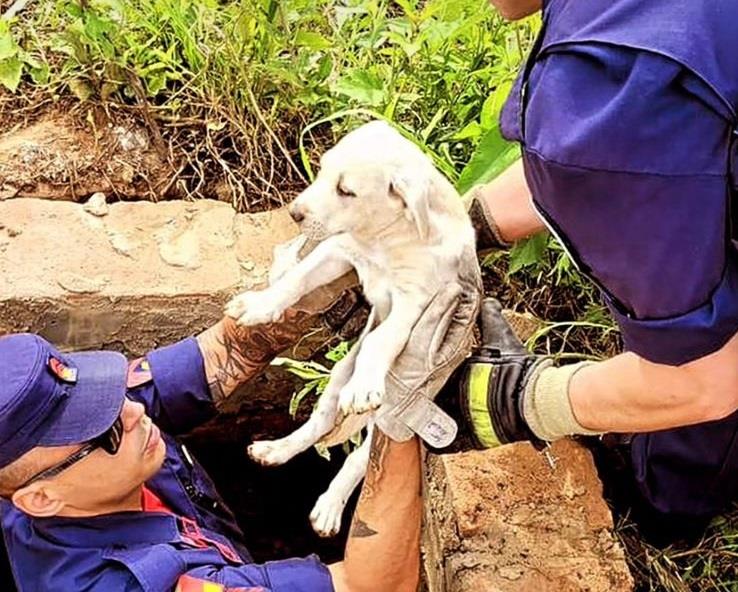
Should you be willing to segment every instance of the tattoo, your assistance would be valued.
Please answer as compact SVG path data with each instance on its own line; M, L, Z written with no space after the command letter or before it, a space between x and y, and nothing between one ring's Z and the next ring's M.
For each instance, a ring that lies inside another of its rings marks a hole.
M197 337L204 360L206 375L211 394L216 405L220 404L226 398L241 384L259 374L275 356L297 342L303 334L311 328L314 316L302 311L288 310L279 322L247 327L238 326L234 320L227 318Z
M378 532L374 530L367 524L364 521L357 517L353 521L351 526L350 535L353 538L367 538L378 534Z
M366 475L357 508L353 518L349 536L355 538L365 538L377 534L377 531L368 526L366 522L360 517L361 507L371 502L376 495L384 475L384 462L390 443L389 437L379 430L375 428L369 457L369 461Z

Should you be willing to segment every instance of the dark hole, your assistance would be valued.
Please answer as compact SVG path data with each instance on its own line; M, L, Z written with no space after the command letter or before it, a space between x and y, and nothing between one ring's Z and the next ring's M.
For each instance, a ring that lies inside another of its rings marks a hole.
M234 512L247 540L247 546L257 562L318 554L326 564L341 560L350 520L358 495L358 487L344 513L341 531L335 538L323 539L314 533L308 518L314 504L341 467L345 457L339 448L332 449L331 461L324 460L312 449L299 455L281 467L261 467L247 458L244 444L222 445L191 439L188 444L215 482L221 495Z

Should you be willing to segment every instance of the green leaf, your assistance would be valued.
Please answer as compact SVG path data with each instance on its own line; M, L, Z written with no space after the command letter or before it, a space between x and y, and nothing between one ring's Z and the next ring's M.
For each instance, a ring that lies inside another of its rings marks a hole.
M312 392L317 392L318 387L321 380L313 380L305 384L300 391L294 393L289 404L289 413L294 418L303 399Z
M546 252L548 243L549 234L546 232L541 232L525 240L517 242L512 248L510 252L510 262L508 275L511 275L526 267L533 265L541 261Z
M328 49L332 46L331 42L323 36L318 33L307 31L299 31L295 38L295 45L302 47L306 47L315 51Z
M376 107L382 104L385 100L385 93L383 81L376 75L366 70L355 70L340 78L334 86L334 91L347 96L363 104Z
M452 137L452 139L457 141L481 137L482 133L482 128L478 122L472 121L463 128Z
M330 371L322 365L315 362L290 360L289 358L276 358L272 361L271 365L283 367L286 370L304 380L313 380L323 378L329 375Z
M318 82L323 81L330 75L333 68L333 60L330 54L326 52L326 54L322 56L318 63L317 80Z
M502 107L512 88L512 82L508 81L500 84L490 95L485 101L481 110L480 119L480 125L485 131L491 129L497 125Z
M167 80L167 72L154 72L147 76L145 81L146 83L147 94L150 96L155 96L164 89L166 88Z
M347 354L350 348L350 343L347 341L342 341L336 346L329 350L325 355L326 359L327 359L333 362L337 362L344 358Z
M482 138L470 161L460 174L456 189L462 194L475 185L489 182L500 174L520 157L519 146L504 139L499 132L499 128L496 123Z
M12 36L6 24L0 21L0 61L16 56L19 48Z
M50 76L50 70L48 64L42 64L38 67L34 67L30 68L30 74L32 79L34 83L40 85L44 85L48 83Z
M315 444L314 447L319 456L328 461L332 460L331 459L331 455L329 450L327 446L320 444Z
M78 78L70 81L69 84L69 88L78 99L83 102L90 98L94 91L91 85L86 81Z
M13 57L0 61L0 83L12 92L15 92L19 84L21 78L23 67L23 63L17 57Z

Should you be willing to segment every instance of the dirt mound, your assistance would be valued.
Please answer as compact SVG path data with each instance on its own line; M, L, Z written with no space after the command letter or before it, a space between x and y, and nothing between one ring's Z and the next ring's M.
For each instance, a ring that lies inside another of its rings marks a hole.
M89 117L81 122L70 114L54 113L42 117L30 126L15 129L0 135L0 200L15 197L35 197L58 200L82 201L95 192L104 192L120 199L143 198L157 200L171 195L175 192L174 172L164 151L156 148L148 131L130 119L113 123L102 117Z

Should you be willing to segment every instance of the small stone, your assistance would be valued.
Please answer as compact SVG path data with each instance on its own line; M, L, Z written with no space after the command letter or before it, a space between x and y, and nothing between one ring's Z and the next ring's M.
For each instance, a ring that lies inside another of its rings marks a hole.
M201 264L200 257L200 241L198 236L195 232L188 231L160 244L159 249L159 254L163 261L172 266L190 269L195 269L199 268Z
M15 187L11 185L4 185L0 187L0 201L12 198L18 194L19 190Z
M92 215L99 217L105 217L109 212L109 210L105 194L101 192L97 192L92 195L83 207L84 211Z

